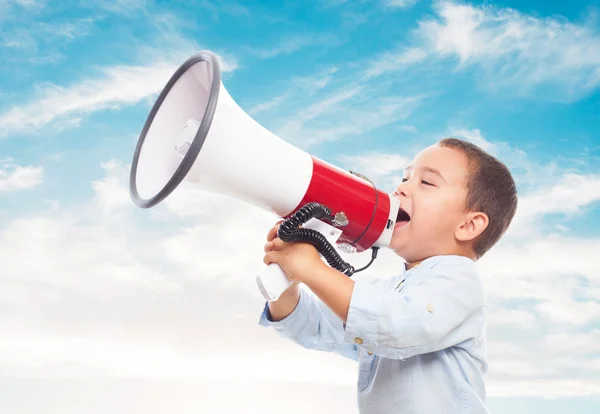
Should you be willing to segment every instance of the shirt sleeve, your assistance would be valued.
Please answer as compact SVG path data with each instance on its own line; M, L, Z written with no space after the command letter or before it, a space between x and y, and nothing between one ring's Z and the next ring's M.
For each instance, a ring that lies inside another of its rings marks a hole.
M344 343L344 331L342 321L321 301L315 296L310 293L300 289L300 299L295 309L285 318L279 321L272 321L267 302L259 319L260 326L272 327L278 334L295 342L305 348L337 353L343 356L358 361L358 351L355 343Z
M357 344L382 357L398 359L405 359L418 354L433 352L455 345L479 335L484 322L485 300L482 283L474 265L466 265L462 262L449 262L435 264L419 281L399 292L361 281L356 281L353 290L345 329L344 342Z

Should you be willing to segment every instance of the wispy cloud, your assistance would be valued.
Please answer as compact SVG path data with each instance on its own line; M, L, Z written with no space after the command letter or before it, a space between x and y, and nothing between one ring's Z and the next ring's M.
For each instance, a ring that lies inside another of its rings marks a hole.
M282 55L287 55L309 47L316 47L323 48L323 47L339 45L340 43L339 39L334 35L325 33L321 34L316 33L293 36L287 35L275 45L267 49L263 49L253 50L254 53L263 59L267 59Z
M118 63L101 67L88 68L86 77L68 84L57 84L49 82L38 82L27 101L16 103L0 112L0 138L20 134L35 135L40 129L48 126L57 129L78 126L83 119L94 112L109 109L114 109L135 104L158 94L179 65L192 54L202 49L196 42L183 34L186 23L175 14L165 11L147 9L147 2L139 0L122 0L116 3L102 3L115 12L143 10L140 18L148 20L148 24L151 29L147 43L134 39L130 43L132 51L127 60L135 62L128 64ZM68 39L88 32L95 18L67 22L59 24L37 23L32 26L41 28L48 33ZM20 27L25 35L19 41L10 45L12 47L29 47L36 50L38 37L30 28ZM229 54L221 54L216 51L220 57L222 71L229 74L238 67L237 59Z
M283 93L267 101L256 104L248 109L248 113L255 115L262 112L277 108L290 99L292 99L300 94L306 96L312 96L329 85L335 75L339 69L335 67L330 67L310 77L293 77L286 83L287 87Z
M495 139L490 140L482 134L481 130L476 128L472 129L463 127L453 127L449 129L448 136L464 139L474 143L498 158L508 166L515 179L518 183L520 194L530 193L541 188L549 188L555 186L557 181L561 179L560 173L557 169L556 162L541 164L531 159L526 152L512 145L508 142Z
M410 160L407 156L395 153L389 153L383 152L371 151L357 155L343 155L339 157L339 162L350 170L356 171L364 175L385 191L390 192L400 183L404 168L407 166Z
M383 7L387 9L405 9L410 7L417 3L420 0L365 0L357 3L369 3L369 5L373 4L377 5L379 3ZM319 0L325 7L334 7L348 4L349 3L353 3L346 0Z
M151 2L148 0L101 0L94 3L99 8L116 14L127 15L132 15L136 12L146 9L146 6Z
M570 215L581 213L584 207L591 207L593 203L600 202L600 175L591 174L587 175L571 173L567 173L562 176L559 182L555 185L549 188L541 188L535 192L524 197L520 203L519 215L521 220L529 219L536 215L556 213L564 213Z
M5 137L15 134L27 134L34 133L49 124L55 122L66 123L99 110L119 107L123 105L132 105L160 91L176 67L166 62L160 61L148 66L119 66L104 68L101 75L66 87L51 84L38 87L37 97L28 103L19 106L15 106L0 115L1 136Z
M397 52L386 52L377 58L368 66L364 73L364 78L367 79L385 74L396 72L407 69L411 66L422 61L427 57L427 53L424 49L418 48L404 48Z
M269 110L278 106L282 103L287 99L289 95L288 93L284 93L273 98L268 101L257 104L253 106L248 109L248 114L255 115L265 111Z
M348 3L348 0L318 0L321 4L322 6L327 8L330 7L334 7L346 4Z
M53 25L49 24L40 24L40 30L44 32L45 34L70 39L74 39L89 34L92 24L97 20L94 18L82 18L75 20Z
M5 192L17 191L30 189L38 186L42 184L44 180L44 169L40 166L22 166L15 164L10 160L0 160L0 193Z
M289 115L281 117L271 128L277 135L306 149L319 144L339 140L346 137L359 135L393 123L407 119L410 115L429 95L425 93L409 96L397 96L388 92L385 87L374 82L361 71L341 73L337 68L330 72L321 73L312 80L303 77L303 84L319 90L322 97L317 100L303 98L298 100L298 85L293 86L285 93L252 108L251 111L255 113L266 110L278 109L288 98L294 98L295 107L289 109ZM327 86L326 91L320 90ZM408 129L413 130L409 125Z
M14 15L9 22L0 26L0 57L4 66L15 65L33 64L37 65L57 62L65 57L62 51L67 45L75 40L87 36L92 32L94 25L102 17L88 17L72 19L46 19L43 13L42 7L39 7L40 16L38 21L31 19L31 10L28 8L24 10L14 10L10 12ZM27 24L22 23L27 20Z
M416 4L419 0L382 0L385 7L390 8L406 9Z
M487 140L482 134L481 130L477 129L470 130L465 128L460 128L456 129L451 129L450 136L460 137L461 138L467 140L493 155L498 155L498 146L495 144Z
M15 106L0 114L1 138L17 134L33 134L49 124L55 123L59 126L72 125L77 125L82 118L94 112L107 109L115 109L123 106L134 105L141 101L159 93L184 58L183 54L178 62L174 59L168 60L157 60L145 66L138 66L118 65L101 69L99 75L68 86L49 84L39 86L36 92L37 96L26 104ZM223 62L222 69L226 71L232 71L236 65Z
M197 4L197 6L211 13L214 20L219 21L221 14L231 15L231 16L248 18L253 17L250 9L240 2L229 0L215 0L211 1L207 0L200 0Z
M44 6L47 2L44 0L16 0L15 2L20 5L29 8L40 8Z
M405 97L401 96L375 96L368 94L357 96L359 92L364 91L363 86L356 86L337 91L321 100L313 103L307 109L299 111L299 115L290 118L284 121L282 126L276 129L276 133L281 137L307 149L320 144L366 133L387 125L395 123L408 118L427 96L426 94ZM350 101L353 97L357 97L354 101Z
M493 90L524 95L548 92L551 99L572 100L578 99L596 89L600 84L600 56L597 52L600 48L600 33L594 24L577 24L563 19L534 17L512 9L487 5L475 6L447 1L441 1L435 7L438 18L422 20L416 32L422 47L442 58L457 58L461 68L474 67L484 74L483 86Z

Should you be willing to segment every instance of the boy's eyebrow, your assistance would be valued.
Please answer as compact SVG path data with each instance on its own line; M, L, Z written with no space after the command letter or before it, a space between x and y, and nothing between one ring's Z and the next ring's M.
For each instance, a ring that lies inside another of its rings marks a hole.
M441 173L436 169L431 167L425 166L419 167L419 168L425 171L427 171L437 175L446 183L447 183L445 179ZM405 168L405 172L407 172L413 169L414 167L411 165L410 165Z

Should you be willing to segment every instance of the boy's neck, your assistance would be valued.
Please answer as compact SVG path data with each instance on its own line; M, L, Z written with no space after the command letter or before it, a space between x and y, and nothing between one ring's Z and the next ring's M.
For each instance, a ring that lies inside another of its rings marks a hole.
M418 262L414 262L410 263L406 262L405 266L406 270L409 270L419 265L422 261L416 261Z
M474 252L470 250L462 250L462 249L459 251L454 251L446 253L440 254L441 255L451 255L462 256L470 259L477 262L477 258ZM416 267L420 264L425 260L428 258L426 258L421 260L413 262L405 262L405 270L409 270Z

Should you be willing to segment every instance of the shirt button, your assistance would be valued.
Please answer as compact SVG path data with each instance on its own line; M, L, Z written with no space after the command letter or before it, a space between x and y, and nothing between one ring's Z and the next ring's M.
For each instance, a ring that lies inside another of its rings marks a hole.
M361 345L363 343L363 339L359 337L356 337L354 340L356 344Z
M434 308L432 304L430 302L427 306L427 310L431 313L433 312Z
M373 353L369 351L368 354L368 355L372 355Z

